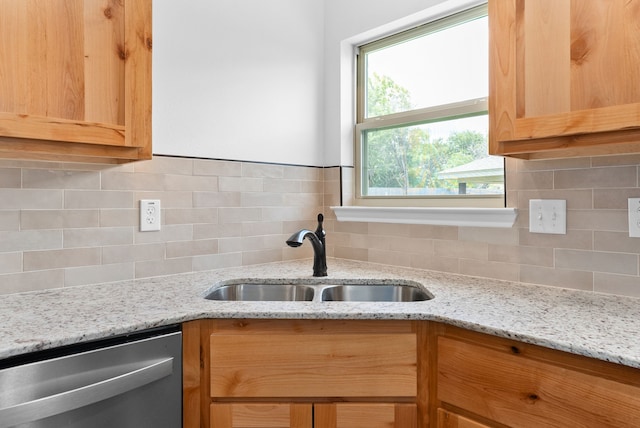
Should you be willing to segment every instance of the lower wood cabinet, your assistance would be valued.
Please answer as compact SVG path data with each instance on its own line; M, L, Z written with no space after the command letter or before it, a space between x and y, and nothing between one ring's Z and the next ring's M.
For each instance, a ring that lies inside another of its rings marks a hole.
M475 421L452 412L439 408L437 411L437 428L489 428L489 426Z
M183 402L184 428L445 428L564 427L623 428L640 427L640 370L633 368L429 321L281 320L201 320L183 324Z
M640 370L602 361L447 326L436 327L437 364L433 366L432 375L435 379L437 400L433 401L432 408L440 408L437 412L438 428L465 427L570 427L619 428L640 426Z
M417 428L417 408L415 404L369 403L257 403L212 403L210 407L210 427L215 428L328 428Z
M417 428L417 408L416 404L383 403L329 403L327 404L318 404L314 406L314 428Z
M313 428L313 405L309 403L296 404L282 403L212 403L210 406L210 428L244 428L248 427L257 428Z
M415 428L427 426L427 392L424 388L427 332L425 323L408 321L288 320L203 320L186 323L183 328L184 370L184 427L253 428Z

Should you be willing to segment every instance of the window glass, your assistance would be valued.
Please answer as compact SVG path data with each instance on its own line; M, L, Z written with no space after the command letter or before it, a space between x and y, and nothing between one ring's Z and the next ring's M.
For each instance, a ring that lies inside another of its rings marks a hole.
M377 49L366 53L367 106L365 117L369 117L446 104L477 98L486 97L488 93L488 27L487 16L467 22ZM388 90L397 92L391 102L385 104L380 102L385 92L385 85L393 85Z
M468 199L471 206L475 206L474 200L480 198L495 198L497 206L504 206L504 162L502 158L488 156L488 25L485 5L360 47L358 61L358 121L356 125L357 195L361 200L410 198L413 205L416 199Z

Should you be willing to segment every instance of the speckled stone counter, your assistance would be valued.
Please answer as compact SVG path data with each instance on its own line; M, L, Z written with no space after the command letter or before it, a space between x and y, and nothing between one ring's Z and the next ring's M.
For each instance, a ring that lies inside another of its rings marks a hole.
M310 260L304 260L113 283L6 295L0 296L0 358L132 332L158 326L205 318L341 319L401 319L438 321L469 329L640 368L640 299L621 297L540 286L531 286L478 278L334 259L329 259L329 276L321 281L357 280L364 283L381 279L404 279L418 282L436 297L432 300L406 303L322 302L239 302L213 301L202 298L209 289L222 281L257 278L269 279L300 278L312 283Z

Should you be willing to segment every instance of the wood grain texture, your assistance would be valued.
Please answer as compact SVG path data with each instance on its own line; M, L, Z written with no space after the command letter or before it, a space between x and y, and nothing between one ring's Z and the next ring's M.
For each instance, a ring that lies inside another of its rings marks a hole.
M200 334L201 323L197 321L182 323L182 346L183 352L182 356L183 364L183 406L182 410L183 418L183 428L199 428L200 426L202 401L201 396L201 387L202 383L201 374L201 368L202 364L200 351L201 347Z
M114 146L123 146L126 130L124 126L101 123L91 123L50 117L46 116L22 115L0 112L0 120L2 135L6 137L21 138L29 138L42 140Z
M510 141L499 143L499 147L511 156L521 157L525 159L546 159L587 156L597 156L640 152L640 130L625 130L599 133L581 134L564 137L556 137Z
M125 114L125 126L127 130L124 146L141 147L140 155L142 159L150 159L152 154L151 150L152 88L151 82L152 76L152 0L126 0L125 5L125 15L126 19L125 34L125 48L121 55L125 57L125 98L124 102Z
M380 334L403 333L415 333L419 323L390 320L376 320L374 324L369 320L298 320L294 319L286 320L264 319L219 319L211 321L211 333L270 335L272 334L297 333L322 334L332 336L339 334L357 334L376 333Z
M130 148L115 146L68 143L61 144L57 142L41 140L33 140L18 138L14 138L0 137L0 157L7 159L16 159L16 153L20 153L20 159L65 161L73 161L89 163L124 163L138 158L139 154L137 148Z
M0 6L0 137L24 139L20 151L11 152L12 145L0 140L1 156L22 159L34 158L56 160L63 154L69 154L69 162L89 158L94 162L112 163L151 158L151 0L1 0ZM105 149L101 146L115 146L123 149ZM90 146L78 151L79 143Z
M124 4L117 0L85 0L83 26L84 45L85 121L118 124L124 126L125 102L125 87L123 77L125 73L125 59L122 54L125 44L125 27Z
M506 155L532 159L601 155L637 152L637 147L632 140L629 145L611 145L603 136L640 128L640 41L640 1L580 0L489 0L490 55L489 60L489 116L490 120L489 153L497 155ZM599 134L596 138L581 138L592 134Z
M313 408L312 404L265 403L212 403L210 411L210 428L312 428L313 420Z
M432 323L426 322L420 322L415 324L415 328L417 339L417 355L418 373L417 380L418 390L416 398L418 427L428 427L430 419L429 412L430 401L435 398L435 388L430 388L431 382L431 363L433 357L435 360L435 346L431 346L431 328Z
M521 80L524 88L523 98L524 110L521 117L532 117L567 112L571 110L570 57L568 47L570 40L570 29L568 24L570 16L570 2L563 0L538 0L524 2L524 7L518 10L523 16L518 21L523 27L518 33L522 39L522 45L518 44L522 50L523 68L515 72L519 75L517 80Z
M640 36L638 1L571 0L571 110L591 109L640 102L637 73L640 62L638 47Z
M39 2L38 8L44 16L46 53L44 57L46 61L45 69L46 73L46 115L53 118L59 118L80 121L84 121L84 79L83 56L84 52L83 35L83 12L84 4L83 0L44 0ZM40 29L37 34L42 34Z
M315 423L314 426L320 428L417 428L417 407L413 404L375 403L329 403L327 404L316 404L314 414Z
M475 421L471 419L456 414L445 410L441 408L437 410L437 428L489 428L489 426Z
M84 101L82 16L83 12L83 0L3 0L0 4L0 65L2 80L0 87L0 111L48 116L73 120L84 120Z
M628 104L609 106L600 108L575 111L565 113L517 119L515 123L516 129L514 134L515 140L533 139L584 134L622 130L626 129L630 123L640 123L640 104Z
M522 355L519 348L515 348L509 353L463 341L439 336L438 343L438 397L441 401L497 422L514 427L576 426L591 427L636 427L640 425L640 386L628 384L550 363L528 358Z
M213 333L210 339L211 355L210 367L211 373L211 393L213 397L413 397L417 394L416 334L312 334L306 333L258 335Z

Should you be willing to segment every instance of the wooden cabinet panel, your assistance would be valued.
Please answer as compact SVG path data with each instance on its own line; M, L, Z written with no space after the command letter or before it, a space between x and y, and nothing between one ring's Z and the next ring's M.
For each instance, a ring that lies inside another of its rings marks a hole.
M151 158L151 0L3 0L0 4L0 125L0 157L113 162Z
M485 425L462 416L442 409L437 409L437 428L489 428L488 425Z
M637 142L640 135L640 77L637 72L640 67L640 1L578 0L489 0L490 54L490 95L489 99L490 133L490 153L535 159L541 158L637 152L640 148Z
M309 414L308 423L315 427L370 428L384 427L411 428L425 426L427 418L426 390L417 386L425 383L427 324L410 321L299 320L200 320L183 324L183 427L270 427L307 426L305 414Z
M327 404L316 404L314 411L314 428L417 428L417 408L415 404L371 403L329 403Z
M637 378L635 384L616 381L604 376L575 370L560 364L526 358L517 352L509 353L476 344L445 337L438 337L437 398L441 401L497 422L514 427L573 426L596 427L640 427L640 382Z
M312 428L313 420L313 415L312 404L262 403L212 403L210 411L210 428Z
M215 333L210 338L210 364L211 382L210 389L212 397L413 397L417 395L417 346L415 333L349 333L337 332L333 335L290 332L289 333L262 335Z

